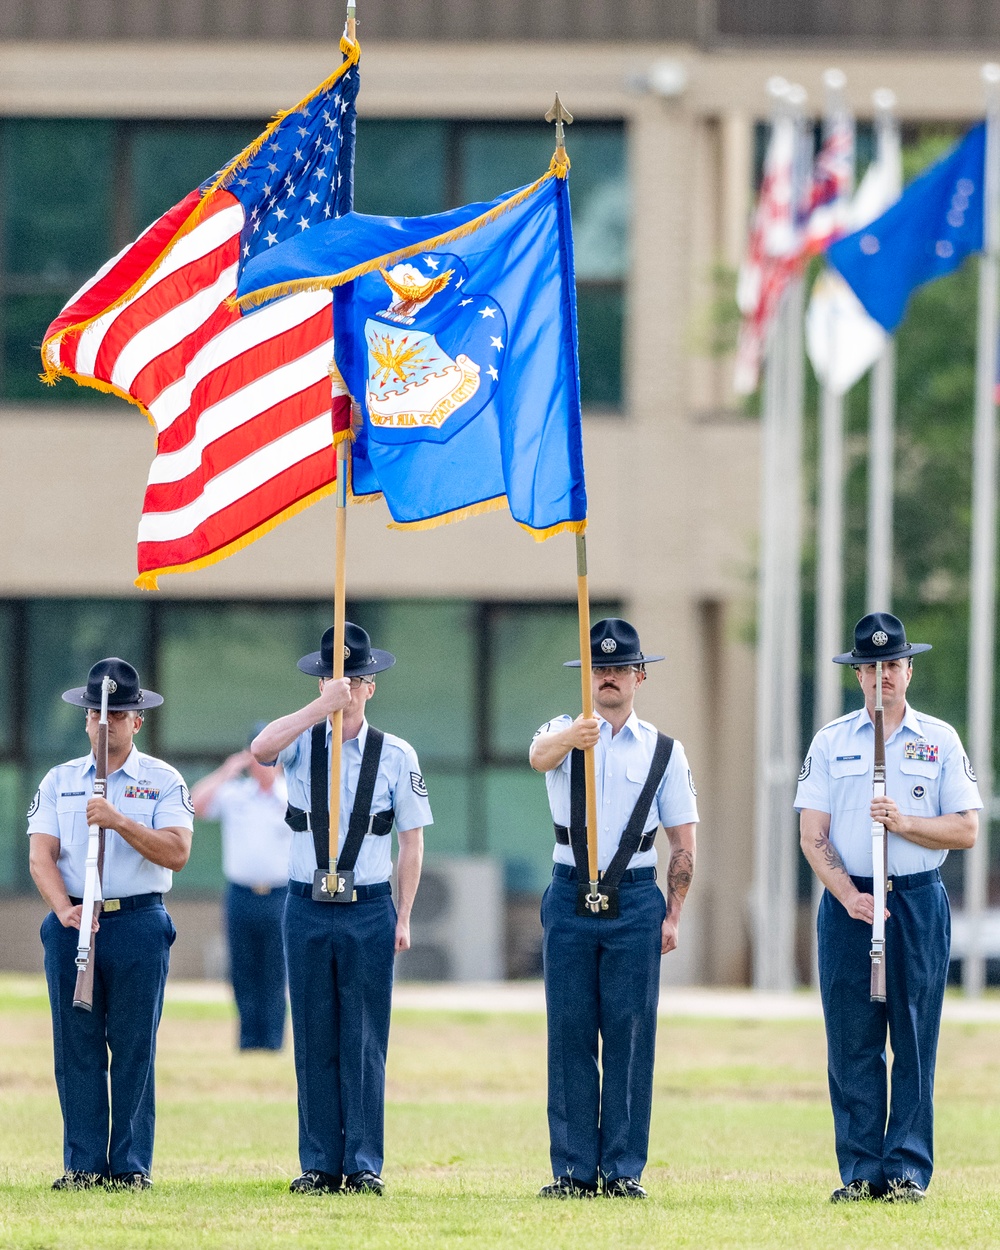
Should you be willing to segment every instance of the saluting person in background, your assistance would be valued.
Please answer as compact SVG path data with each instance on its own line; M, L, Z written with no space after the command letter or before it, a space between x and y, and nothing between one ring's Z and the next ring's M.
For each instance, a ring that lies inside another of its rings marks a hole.
M292 833L285 820L287 796L281 768L260 765L248 749L229 756L221 766L198 781L191 791L196 818L221 821L223 871L227 881L224 906L230 976L239 1018L239 1049L280 1050L283 1044L286 1015L286 977L281 925L288 880L288 865ZM265 726L262 721L255 726L251 738Z
M665 657L643 655L636 630L625 620L607 619L591 627L594 718L560 716L540 727L532 741L529 758L533 768L544 773L556 835L553 878L542 899L543 959L548 1028L548 1114L553 1182L540 1190L542 1198L590 1197L601 1189L609 1197L646 1198L640 1182L648 1151L661 956L676 948L681 909L693 876L697 811L695 789L682 745L636 716L632 702L646 675L645 665ZM602 887L618 888L619 915L578 914L578 884L587 880L583 751L592 746L596 753L598 861ZM662 823L670 846L666 902L656 883L655 835Z
M826 725L815 736L801 770L796 796L803 853L825 887L818 914L819 975L828 1045L828 1071L838 1163L843 1185L830 1196L833 1202L881 1199L913 1202L923 1199L933 1171L933 1085L939 1027L950 954L950 909L939 871L948 851L974 845L982 803L973 770L955 729L941 720L916 711L906 702L914 655L930 650L929 644L908 644L902 622L889 613L872 613L857 622L853 651L834 657L834 662L855 667L865 706ZM886 1002L870 1001L870 951L874 911L871 821L882 822L887 833L888 883L885 941ZM887 796L873 800L875 682L877 661L881 661ZM886 1056L887 1029L893 1055L890 1102Z
M184 867L192 849L193 807L182 777L172 766L139 751L133 743L146 711L163 703L161 695L140 688L137 670L119 658L108 658L92 666L86 686L66 691L63 700L87 709L85 727L92 751L48 771L29 808L30 871L50 911L40 927L53 1024L55 1074L64 1123L64 1175L53 1183L53 1189L82 1189L106 1184L135 1189L150 1188L155 1118L154 1065L157 1032L175 929L162 901L172 885L172 873ZM73 1009L77 953L90 823L107 830L103 866L103 900L91 959L95 961L92 1012ZM102 678L107 674L116 685L109 697L107 799L93 797Z
M270 723L254 739L251 750L260 763L280 762L285 771L293 838L284 928L298 1095L300 1174L289 1186L299 1195L340 1191L383 1193L384 1089L395 953L410 949L410 915L421 872L424 827L432 822L427 793L414 749L402 739L369 726L365 706L375 692L375 675L396 663L392 654L372 648L367 631L346 621L344 678L333 680L333 628L323 634L321 648L298 661L299 671L319 677L319 696L298 711ZM353 888L337 900L313 898L313 877L328 866L330 747L342 750L337 873L353 872ZM394 822L398 832L398 909L391 898L391 830ZM333 713L343 710L342 743L331 744ZM371 786L367 802L361 796L367 784Z

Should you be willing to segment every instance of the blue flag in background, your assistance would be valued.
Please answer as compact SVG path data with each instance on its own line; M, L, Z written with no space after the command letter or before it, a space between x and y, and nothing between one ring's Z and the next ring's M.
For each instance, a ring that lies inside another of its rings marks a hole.
M892 333L903 320L910 295L918 287L954 271L968 255L983 249L985 158L985 123L980 124L971 130L959 144L911 183L899 200L880 217L862 229L832 244L827 251L828 258L849 284L871 317Z
M349 391L360 403L364 419L351 446L351 494L356 498L383 493L395 525L423 528L508 504L514 519L540 539L565 529L580 531L585 527L586 509L578 371L574 272L566 167L554 167L541 180L489 204L472 205L428 218L379 218L348 214L271 249L247 269L239 292L256 302L306 286L333 286L336 363Z

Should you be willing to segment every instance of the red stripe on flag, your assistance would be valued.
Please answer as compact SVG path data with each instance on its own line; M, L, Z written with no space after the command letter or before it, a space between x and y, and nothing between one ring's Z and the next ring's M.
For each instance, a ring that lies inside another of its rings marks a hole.
M198 204L201 192L196 188L151 225L120 257L107 273L78 299L64 309L48 328L46 337L50 338L71 325L98 315L119 298L154 264ZM202 212L211 216L220 206L207 202ZM228 196L230 203L234 197Z
M283 365L300 357L331 338L331 314L327 308L301 323L227 361L198 382L194 389L187 410L176 418L160 435L157 446L158 453L163 454L175 451L186 445L195 435L198 422L207 410L225 398ZM330 393L327 380L327 402Z
M119 313L105 332L95 360L94 377L110 381L121 352L139 332L144 330L160 318L213 284L226 269L234 266L238 258L239 240L236 234L207 254L181 267L167 277L146 288L138 298ZM184 365L185 339L181 339L178 345L180 352L177 364ZM171 380L183 371L175 367ZM130 394L136 392L129 386ZM234 318L239 314L232 310Z
M192 563L217 554L222 549L239 543L257 530L275 520L290 508L331 483L335 477L335 457L332 445L297 463L249 494L211 516L190 536L166 542L139 542L138 547L138 566L140 573L151 573Z
M276 439L330 411L329 380L324 378L296 395L258 414L214 441L204 449L199 467L184 477L170 482L153 483L147 487L142 510L143 514L172 512L189 504L201 496L207 483L217 476Z

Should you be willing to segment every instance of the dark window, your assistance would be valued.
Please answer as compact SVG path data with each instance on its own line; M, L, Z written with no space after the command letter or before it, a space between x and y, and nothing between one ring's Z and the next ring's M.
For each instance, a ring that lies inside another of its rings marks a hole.
M233 158L261 129L257 121L123 121L7 118L0 123L0 233L0 401L116 404L117 400L64 380L53 391L39 384L39 350L45 330L67 301L103 264L161 214ZM358 123L355 177L357 211L376 214L429 215L465 202L488 199L535 180L548 166L553 144L551 128L535 123L495 123L361 118ZM624 293L628 264L628 191L624 127L619 123L578 122L569 131L583 404L620 408Z

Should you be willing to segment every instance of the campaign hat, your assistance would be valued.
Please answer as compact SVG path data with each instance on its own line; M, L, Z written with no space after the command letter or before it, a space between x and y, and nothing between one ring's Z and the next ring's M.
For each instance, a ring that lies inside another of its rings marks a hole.
M92 709L100 709L102 682L105 675L109 676L114 684L109 693L108 710L129 711L143 711L161 705L164 701L162 696L152 691L141 689L137 670L130 664L118 657L109 657L94 664L90 670L86 686L74 688L63 693L62 699L68 703Z
M630 623L618 618L608 618L595 623L590 630L592 667L623 667L659 661L666 657L660 655L647 655L642 652L638 633ZM564 667L581 667L581 661L577 659L565 662Z
M373 648L368 633L361 627L349 621L345 623L344 646L344 677L371 675L389 668L395 664L395 656L386 651ZM308 654L297 661L297 667L305 674L329 678L333 676L333 651L334 629L330 626L323 635L320 650Z
M932 649L931 644L919 643L909 643L906 638L905 629L900 619L890 613L876 612L864 616L855 626L855 644L853 650L833 657L833 662L848 665L857 665L906 658Z

